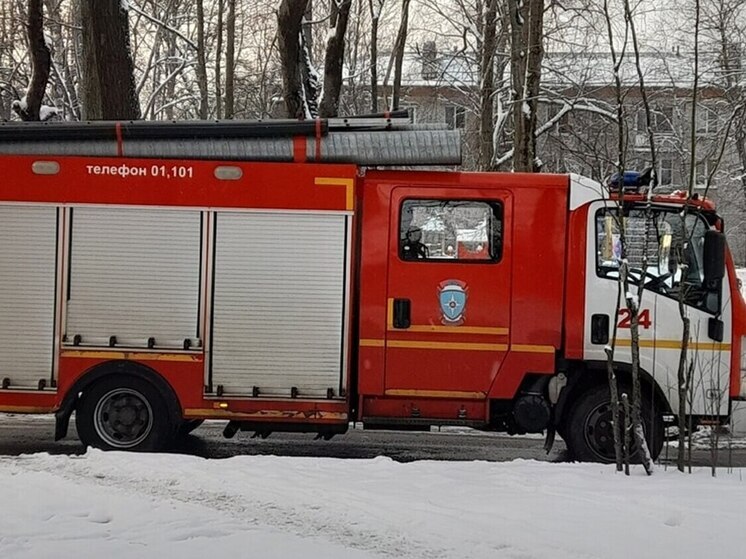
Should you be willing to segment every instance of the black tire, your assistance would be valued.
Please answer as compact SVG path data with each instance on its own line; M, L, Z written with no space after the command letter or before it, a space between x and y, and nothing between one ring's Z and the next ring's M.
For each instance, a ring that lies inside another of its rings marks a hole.
M610 463L615 462L613 439L613 430L611 422L611 401L608 386L604 384L590 388L580 393L570 409L563 429L564 439L573 457L578 461ZM642 401L642 413L646 439L653 460L657 459L662 449L664 440L664 427L661 409L652 417L651 401L644 395ZM633 462L639 462L636 449L633 442L631 458ZM624 391L631 395L631 389L620 387L620 393Z
M106 450L157 451L164 449L170 442L175 431L175 426L164 397L155 386L143 378L127 375L114 375L100 379L84 392L76 411L76 426L80 440L86 445Z
M192 420L183 420L180 425L178 429L178 437L185 437L196 429L204 423L204 419L196 419Z

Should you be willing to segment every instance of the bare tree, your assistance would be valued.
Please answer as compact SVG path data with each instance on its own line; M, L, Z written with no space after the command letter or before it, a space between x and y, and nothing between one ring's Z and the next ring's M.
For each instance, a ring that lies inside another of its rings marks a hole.
M323 95L319 107L319 117L330 117L338 115L339 100L342 84L342 79L345 45L345 35L348 23L351 0L331 0L331 8L329 22L329 32L327 37L324 70L324 80Z
M408 27L409 11L410 0L402 0L402 6L400 22L396 39L383 83L384 91L385 91L393 66L394 72L394 80L392 90L391 103L386 97L386 110L395 110L399 108L400 97L401 93L402 67L404 58Z
M222 87L221 66L223 46L223 20L224 0L218 0L216 5L217 11L216 36L217 35L215 57L215 71L214 69L215 79L214 83L215 89L215 101L217 117L219 119L223 118L222 95Z
M197 24L197 54L198 58L197 65L197 80L199 92L199 118L204 120L208 118L208 102L207 79L207 69L205 39L205 29L204 0L196 0Z
M305 93L301 73L301 26L306 8L307 0L282 0L278 10L278 48L280 55L282 72L283 92L288 117L301 119L306 116Z
M480 98L479 105L479 157L477 165L480 170L490 170L493 165L495 147L494 136L495 125L494 118L495 93L495 58L499 45L497 29L499 20L498 9L499 0L487 0L484 8L480 13L478 20L481 31L481 47L479 72L481 76L479 94ZM501 33L502 38L506 35Z
M370 72L370 84L371 106L371 112L374 113L378 112L378 77L377 70L378 48L378 29L381 13L385 0L368 0L371 20Z
M85 33L83 33L83 79L82 86L84 103L82 116L87 119L140 119L140 108L134 77L134 66L130 50L128 12L125 5L119 0L81 0L81 21L85 22Z
M45 0L46 19L45 26L52 58L50 68L50 77L47 96L56 110L57 117L64 120L75 119L80 119L80 103L78 95L78 90L80 71L79 60L81 27L77 18L79 12L75 7L76 0L69 2L65 0Z
M513 89L514 142L513 167L514 171L533 172L540 170L540 163L536 155L537 110L543 54L543 32L544 0L508 0L511 29L511 73Z
M617 175L621 181L624 175L627 146L627 136L623 89L620 74L620 69L623 62L627 43L628 23L625 17L625 35L622 50L618 53L615 44L615 35L612 25L612 17L609 11L608 0L603 1L603 11L607 26L607 31L610 51L612 59L615 82L614 86L616 98L617 126ZM616 346L618 321L614 320L613 330L610 345L606 347L607 365L607 379L609 386L612 415L615 458L617 471L622 471L624 459L622 442L620 399L614 361ZM618 316L621 305L623 283L620 278L618 282L615 316ZM622 246L625 246L624 227L619 227ZM623 197L624 190L622 187L620 191Z
M234 116L235 106L234 100L235 84L235 46L236 38L235 34L236 28L236 0L228 0L228 10L226 22L227 31L226 34L226 67L225 100L225 108L224 117L231 120Z
M742 196L746 200L746 112L741 109L746 103L746 89L743 83L744 69L743 65L744 45L746 45L746 27L744 23L746 14L746 4L741 0L712 0L701 5L702 33L708 39L712 49L717 53L716 62L716 69L724 89L723 100L727 103L731 113L735 113L732 130L733 134L732 140L738 160L738 170L735 174L740 184Z
M34 121L45 120L57 111L47 111L43 116L40 112L44 95L49 77L51 64L51 54L44 37L43 22L43 5L42 0L28 0L28 9L27 29L32 69L32 77L24 99L13 103L13 110L25 121Z

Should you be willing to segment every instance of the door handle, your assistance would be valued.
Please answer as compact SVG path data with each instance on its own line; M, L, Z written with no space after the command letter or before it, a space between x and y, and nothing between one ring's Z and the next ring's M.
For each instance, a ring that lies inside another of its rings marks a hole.
M411 305L411 301L408 299L394 299L393 310L393 327L399 329L405 329L410 327L411 323L410 315Z

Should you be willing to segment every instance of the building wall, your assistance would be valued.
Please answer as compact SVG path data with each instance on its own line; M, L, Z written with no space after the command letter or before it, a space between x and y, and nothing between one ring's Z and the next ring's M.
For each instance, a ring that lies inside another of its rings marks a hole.
M746 196L741 187L739 161L732 142L728 142L718 163L718 156L730 109L718 89L704 88L700 93L696 126L696 152L697 156L695 193L715 199L726 225L726 235L737 264L746 266ZM602 182L617 169L618 129L616 122L598 113L577 108L570 111L537 140L537 151L545 172L578 173ZM653 111L651 127L654 131L659 189L669 191L688 188L690 172L691 92L685 89L663 88L650 88L649 95ZM479 152L478 121L474 90L440 83L404 87L401 106L413 109L414 122L430 123L439 122L463 129L464 170L475 169ZM638 89L631 89L625 93L627 148L626 169L641 169L651 165L652 160L647 131L647 119ZM576 99L587 94L576 89L558 89L555 85L553 102L540 103L539 118L540 126L556 116L563 101ZM588 96L613 113L616 95L613 87L596 87ZM501 148L510 149L510 122ZM707 188L705 177L713 179ZM500 170L510 170L509 164Z

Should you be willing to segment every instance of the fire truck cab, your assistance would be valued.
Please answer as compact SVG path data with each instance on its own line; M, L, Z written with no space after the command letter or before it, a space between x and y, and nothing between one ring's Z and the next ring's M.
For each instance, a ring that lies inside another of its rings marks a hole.
M609 347L623 391L630 384L630 313L619 287L620 223L625 219L631 283L646 286L639 302L640 352L646 432L654 456L662 449L664 418L678 412L677 376L682 344L682 309L692 324L687 356L693 367L689 413L696 421L727 422L732 400L746 397L741 355L746 309L737 288L733 263L723 242L723 224L711 202L670 195L612 192L592 180L571 175L373 169L381 165L452 163L450 137L385 121L380 131L370 123L335 133L330 123L186 126L143 123L0 128L0 340L0 412L57 414L56 438L65 437L73 410L79 437L87 444L110 449L159 450L206 419L226 419L226 437L247 429L263 436L282 430L312 432L326 438L346 431L353 420L369 428L420 429L449 424L514 433L558 431L578 459L607 461L613 458L606 366Z

